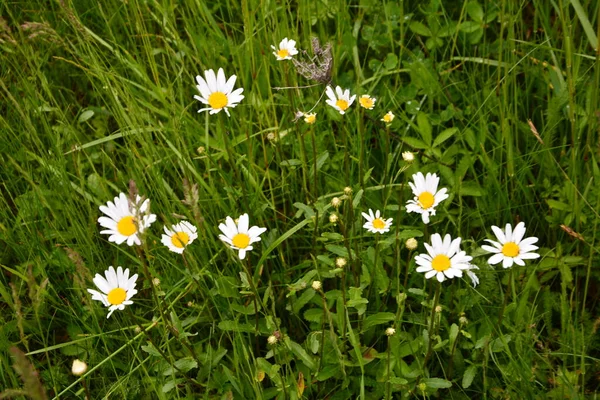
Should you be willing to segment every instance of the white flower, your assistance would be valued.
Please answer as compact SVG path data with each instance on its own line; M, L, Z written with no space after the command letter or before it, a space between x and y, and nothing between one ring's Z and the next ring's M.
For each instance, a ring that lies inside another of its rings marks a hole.
M392 124L390 123L394 120L395 116L392 112L393 111L389 111L383 116L384 117L380 120L388 124Z
M237 78L236 75L232 75L227 81L224 72L220 67L216 76L212 69L204 71L205 79L200 76L196 76L197 88L202 96L194 95L194 98L209 106L198 110L198 112L209 110L209 114L215 114L222 110L229 116L228 108L234 108L245 97L241 94L244 88L239 88L234 91L232 91Z
M491 227L496 236L498 242L487 239L485 240L494 246L484 245L481 247L488 252L497 253L488 259L489 264L494 265L502 262L503 268L510 268L514 263L521 266L526 265L523 260L540 258L539 254L532 252L539 247L532 245L538 241L538 237L530 237L523 239L526 231L524 222L519 222L513 232L511 224L506 224L505 232L495 225Z
M314 124L316 121L316 113L305 113L304 115L303 113L304 121L308 124Z
M321 290L322 286L322 282L320 281L313 281L311 287L312 285L313 290L317 291Z
M273 335L270 335L267 339L268 344L273 345L275 345L278 341L278 340L277 336Z
M443 188L438 191L439 178L436 174L428 173L425 177L420 171L412 176L414 182L408 182L414 195L414 200L408 200L406 208L407 212L416 212L422 214L422 219L425 224L429 223L429 215L435 215L435 207L442 201L450 196L446 193L447 189Z
M98 208L109 217L102 216L97 219L100 225L106 229L99 232L102 234L109 234L109 242L120 244L126 241L130 247L134 244L141 245L139 235L154 222L156 221L156 214L149 214L149 199L142 201L141 196L136 196L135 204L131 204L124 193L120 193L119 196L114 198L114 202L108 201L106 206L103 205Z
M376 98L374 98L368 95L362 95L359 99L359 103L363 108L367 109L372 110L376 101Z
M78 359L75 359L72 364L72 374L76 376L80 376L84 374L87 370L88 366L85 362Z
M409 163L414 161L414 157L415 158L413 153L409 151L405 151L407 152L402 152L402 154L401 154L404 161Z
M341 87L337 86L334 92L331 86L327 86L326 90L326 94L329 99L325 102L340 112L340 114L345 114L346 110L351 106L357 96L353 94L350 98L350 93L349 89L342 91Z
M391 336L395 335L396 331L396 329L392 327L388 327L385 331L385 333L387 336Z
M337 259L336 257L335 263L338 268L342 268L347 264L347 260L346 259L342 257L338 257Z
M276 57L278 61L284 60L288 60L298 53L297 49L295 48L296 42L295 40L288 40L286 36L280 43L278 48L272 45L271 44L271 48L275 51L273 53Z
M362 226L370 232L375 233L384 233L389 232L392 222L393 218L385 219L381 218L381 214L378 209L374 215L372 209L369 209L369 215L363 212L362 216L368 221Z
M440 235L436 233L431 236L431 245L424 243L428 254L421 254L415 257L415 262L419 265L416 270L418 272L425 272L425 278L429 279L435 276L439 282L456 277L462 277L462 271L470 269L469 268L472 257L465 254L465 252L460 250L461 237L453 240L449 234L445 235L443 242Z
M86 289L92 295L92 299L100 301L107 307L109 307L109 312L107 317L108 319L115 310L124 310L125 306L133 304L130 298L137 293L135 287L138 276L136 273L129 279L129 268L124 270L119 266L116 271L111 265L105 272L105 278L97 273L93 279L94 284L99 288L101 292L90 289Z
M472 271L475 269L479 270L479 267L475 266L476 265L469 264L469 269L466 270L467 276L470 278L474 288L475 287L480 283L478 276Z
M249 228L249 218L247 212L239 217L237 225L231 217L227 216L225 223L219 224L219 228L223 234L218 236L220 239L230 245L232 249L239 250L239 258L244 260L246 253L254 248L250 245L261 240L259 236L268 229L255 226Z
M197 228L187 221L183 221L177 224L172 225L171 229L164 227L165 234L162 235L161 242L172 251L180 254L198 237L197 233Z

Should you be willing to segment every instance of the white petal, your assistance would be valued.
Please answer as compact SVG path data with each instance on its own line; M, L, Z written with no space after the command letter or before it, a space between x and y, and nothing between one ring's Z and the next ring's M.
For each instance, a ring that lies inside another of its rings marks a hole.
M496 226L492 226L491 228L498 240L501 244L505 244L507 242L506 237L504 233L500 228Z
M508 268L512 267L513 263L513 258L511 257L504 257L503 264L502 263L503 268Z
M242 233L247 234L249 225L249 217L247 213L246 213L242 215L241 215L238 220L238 233Z
M494 247L486 245L482 245L481 248L486 251L493 253L499 253L500 251L500 250Z
M432 278L434 276L438 273L436 270L433 269L431 270L425 274L425 278L428 279Z
M499 253L494 255L488 259L488 263L491 265L494 265L499 263L504 260L504 255L501 253Z
M520 222L514 229L512 237L512 241L517 244L519 244L522 238L523 238L526 231L524 222Z
M534 253L523 253L525 254L521 254L518 256L522 259L536 259L540 257L540 254Z

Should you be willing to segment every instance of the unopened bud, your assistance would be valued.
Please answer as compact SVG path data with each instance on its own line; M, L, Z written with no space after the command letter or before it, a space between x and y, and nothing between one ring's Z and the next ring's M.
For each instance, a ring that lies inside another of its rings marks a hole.
M316 291L317 291L321 290L322 286L322 285L321 281L313 281L312 284L312 288Z
M342 201L338 197L334 197L333 199L332 197L331 204L332 206L337 209L341 204Z
M337 257L335 263L338 268L342 268L347 264L347 260L345 258L339 257L338 259Z
M339 218L337 214L334 213L329 216L329 222L333 224L335 224L337 223Z
M414 238L410 238L406 240L405 244L406 248L410 250L414 250L416 249L418 245L418 241Z
M78 359L73 360L72 369L72 374L76 376L80 376L84 374L87 370L88 367L86 363Z
M404 161L409 163L414 161L415 158L413 153L408 151L402 153L402 157Z
M347 196L351 196L353 192L352 188L350 187L345 187L344 190L344 194Z
M273 345L274 345L278 342L278 338L274 335L270 335L267 340L268 344Z
M395 335L396 331L393 327L389 327L385 330L385 334L388 336L392 336Z

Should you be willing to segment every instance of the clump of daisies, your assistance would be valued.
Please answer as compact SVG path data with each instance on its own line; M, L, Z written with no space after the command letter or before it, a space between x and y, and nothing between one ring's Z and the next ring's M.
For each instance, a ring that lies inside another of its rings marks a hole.
M129 278L129 268L123 270L120 265L115 272L115 268L111 266L105 271L104 275L96 274L92 281L101 292L91 289L87 289L90 294L92 294L92 299L100 301L109 308L109 312L106 318L109 318L115 310L124 310L125 306L133 304L130 299L138 292L135 288L138 275L135 274Z
M343 115L349 108L353 103L357 95L350 95L349 89L343 90L340 86L336 86L335 93L331 86L327 86L326 91L327 98L326 103L338 111Z
M526 230L524 222L519 222L513 230L511 224L506 224L505 231L496 226L491 227L498 241L484 239L493 245L482 245L482 249L495 254L488 259L488 264L495 265L501 262L504 269L512 267L513 263L522 266L526 265L523 260L540 258L540 254L533 252L539 248L533 244L538 242L538 237L532 237L524 238Z
M247 212L238 218L237 223L229 216L226 217L226 221L218 226L222 233L218 236L222 241L230 245L231 248L239 251L239 258L243 260L246 256L246 252L253 250L253 246L250 245L261 240L260 235L265 232L267 228L255 226L249 227L249 218Z
M435 215L436 211L435 209L440 202L448 198L447 190L445 187L438 190L439 178L435 173L428 173L425 177L420 171L412 176L414 183L409 181L409 186L411 187L414 197L414 199L407 202L406 208L407 212L413 212L420 213L424 224L429 223L429 215Z
M374 214L372 209L369 209L369 214L363 212L362 216L368 221L362 226L370 232L375 233L384 233L389 232L392 222L393 218L385 219L381 217L381 213L378 209Z
M439 282L456 277L462 277L462 273L469 270L472 257L467 255L465 251L460 250L461 237L452 240L449 234L445 235L443 241L439 234L436 233L431 236L431 244L425 243L424 244L428 254L421 254L415 257L415 261L418 266L416 272L425 272L425 278L429 279L435 276Z
M156 214L149 214L149 199L142 200L142 198L137 194L134 202L130 201L124 193L120 193L112 202L108 200L107 205L103 205L98 208L107 216L98 217L98 221L101 226L108 229L100 231L101 234L106 234L110 235L108 240L117 244L125 242L130 246L135 244L141 245L140 235L156 220Z
M234 74L227 80L223 69L219 68L217 75L212 69L204 71L205 78L196 75L197 87L201 96L194 95L195 99L209 106L204 108L199 109L198 112L209 111L210 114L215 114L223 110L230 117L228 108L235 108L244 97L242 93L244 89L240 88L233 90L237 78Z
M165 234L162 235L161 242L173 252L181 254L198 236L196 227L187 221L183 221L170 227L171 229L164 227Z
M296 41L285 37L279 44L279 49L272 45L271 44L271 48L275 51L273 53L278 61L289 60L293 58L291 57L299 53L296 48Z

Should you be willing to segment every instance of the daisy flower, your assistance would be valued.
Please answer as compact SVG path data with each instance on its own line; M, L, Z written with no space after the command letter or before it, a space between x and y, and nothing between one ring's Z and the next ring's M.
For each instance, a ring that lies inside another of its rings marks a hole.
M228 108L234 108L245 97L240 94L244 91L242 87L232 91L237 78L236 75L232 75L227 81L223 69L220 67L216 76L212 69L204 72L205 78L202 78L200 75L196 76L197 88L201 95L194 95L195 99L209 106L198 110L198 112L209 110L209 114L215 114L223 110L230 117Z
M172 225L171 229L164 227L165 234L162 235L161 242L172 251L180 254L198 237L197 233L197 228L187 221L183 221L177 224Z
M286 36L279 44L279 48L277 48L271 44L271 48L275 51L273 53L276 57L278 61L286 60L290 60L292 57L298 53L297 49L295 48L296 42L295 40L289 40Z
M436 233L431 236L431 245L424 243L428 254L421 254L415 257L415 261L418 266L416 272L425 272L425 278L429 279L435 276L439 282L456 277L462 277L462 272L469 269L472 257L467 255L464 251L460 251L460 246L461 238L457 238L452 240L450 235L446 234L443 240L440 235Z
M362 226L370 232L375 233L384 233L389 232L392 222L393 218L385 219L381 218L381 214L378 209L374 215L372 209L369 209L369 215L363 212L362 216L368 221Z
M124 310L125 306L133 304L130 298L137 293L135 287L138 276L136 273L130 278L128 268L123 271L121 265L116 270L111 266L104 272L105 278L97 273L93 279L94 283L101 292L91 289L86 289L92 295L92 299L100 301L107 307L109 307L108 319L115 310Z
M521 266L525 265L523 260L540 258L539 254L532 252L539 247L532 245L538 241L538 237L530 237L523 239L526 231L524 222L520 222L513 230L511 224L507 224L504 231L495 225L491 227L498 241L484 239L494 246L483 245L482 249L495 254L489 258L488 263L494 265L502 262L503 268L510 268L514 263Z
M395 115L391 112L393 111L389 111L383 116L384 117L380 120L388 124L391 124L395 117Z
M406 208L407 212L416 212L422 214L422 219L425 224L429 223L429 215L435 215L435 207L442 201L450 196L446 193L447 189L443 188L438 191L439 178L436 174L428 173L425 177L420 171L412 176L414 182L408 182L414 195L414 200L408 200Z
M133 205L124 193L120 193L119 196L114 198L114 202L108 201L106 206L103 205L98 208L109 217L102 216L97 219L100 225L106 229L99 232L102 234L109 234L109 242L120 244L126 241L130 247L134 244L141 245L139 235L154 222L156 221L156 214L149 214L149 199L144 200L138 195Z
M342 91L341 87L337 86L334 92L331 86L327 86L326 90L326 94L329 99L325 102L340 112L340 114L345 114L346 110L351 106L357 96L353 94L350 98L350 93L349 89Z
M304 118L304 121L308 124L314 124L316 121L316 113L307 113L303 114Z
M250 245L261 240L259 236L268 229L255 226L249 228L249 218L247 212L239 217L237 224L234 221L230 216L227 216L225 223L219 224L219 228L223 234L218 236L220 239L230 245L232 249L239 250L239 258L243 260L246 256L246 252L251 250L254 248Z
M479 267L475 266L476 265L469 264L469 268L465 271L470 279L472 283L474 288L480 283L478 276L472 271L475 270L479 270Z
M359 99L359 103L363 108L367 109L372 110L376 101L376 98L374 98L368 95L362 95Z

